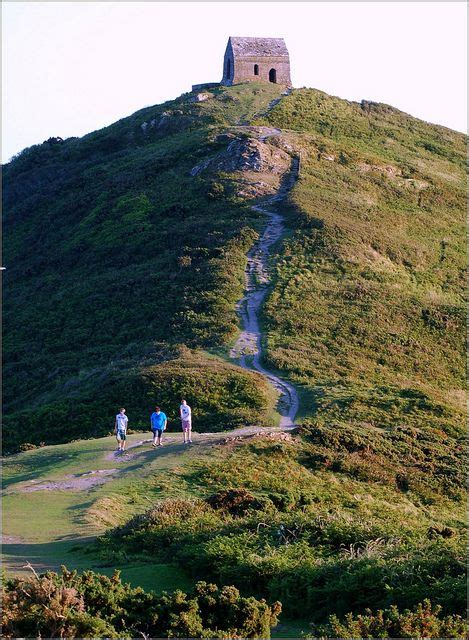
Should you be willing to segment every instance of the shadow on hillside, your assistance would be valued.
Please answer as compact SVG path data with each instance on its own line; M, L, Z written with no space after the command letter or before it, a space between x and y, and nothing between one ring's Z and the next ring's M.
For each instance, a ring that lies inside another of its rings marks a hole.
M58 570L62 564L73 563L73 568L85 568L90 565L90 561L79 554L74 555L78 545L83 548L88 544L93 542L95 538L91 536L79 538L75 535L70 535L51 542L39 543L7 543L2 545L4 560L4 566L8 573L10 571L17 572L23 570L27 572L27 563L30 563L36 571ZM81 554L85 553L81 550Z
M71 462L80 456L81 452L66 453L66 454L56 452L46 453L41 453L19 460L12 460L13 464L17 463L23 466L31 466L31 470L26 470L22 473L16 474L9 478L3 478L3 489L12 485L37 479L45 476L59 464L63 462ZM9 463L11 459L7 459L3 461Z
M190 450L187 446L181 443L169 444L156 448L151 447L147 450L132 454L132 457L129 461L134 463L120 469L121 474L126 474L141 469L141 467L157 458L164 458L172 454L179 454Z

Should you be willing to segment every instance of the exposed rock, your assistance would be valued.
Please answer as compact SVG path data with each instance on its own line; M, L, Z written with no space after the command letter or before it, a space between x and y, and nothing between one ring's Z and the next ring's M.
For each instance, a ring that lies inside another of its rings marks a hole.
M295 148L281 136L277 136L277 137L271 139L272 144L273 144L287 153L292 156L297 155Z
M232 133L221 133L223 134L219 134L215 139L216 144L228 144L237 137Z
M176 133L185 130L192 124L193 120L192 116L185 115L182 111L179 110L175 111L166 111L153 118L148 122L143 122L140 126L143 134L147 134L150 129L154 129L159 133L164 135L172 133Z
M191 169L190 174L191 176L195 176L197 175L207 168L211 164L212 160L210 158L203 161L203 162Z
M378 173L392 177L401 176L403 172L399 168L392 165L380 165L370 164L366 162L361 162L356 165L359 171L364 173L369 172L374 172Z
M205 160L191 170L191 175L196 176L202 171L209 168L213 170L230 173L235 172L246 172L267 173L279 176L284 174L289 169L291 161L290 155L281 149L260 140L253 138L236 138L231 141L226 150L211 159Z
M416 191L420 191L429 187L429 183L425 181L417 179L411 178L406 178L402 181L405 186L415 189Z
M231 444L249 441L250 440L262 438L273 441L289 442L293 442L292 433L297 433L297 431L287 432L273 432L257 431L259 432L248 434L228 437L223 440L222 444Z
M391 179L395 179L397 184L402 187L408 188L418 192L428 187L430 183L416 178L404 178L402 175L402 171L400 168L393 165L382 165L372 164L365 162L359 162L356 166L359 171L363 173L373 172L374 173L378 173L386 176Z
M260 197L271 194L273 190L273 186L263 181L249 181L239 181L238 194L243 197L249 198L256 197Z
M212 94L206 93L199 93L189 99L189 102L195 103L199 103L207 100L213 97Z

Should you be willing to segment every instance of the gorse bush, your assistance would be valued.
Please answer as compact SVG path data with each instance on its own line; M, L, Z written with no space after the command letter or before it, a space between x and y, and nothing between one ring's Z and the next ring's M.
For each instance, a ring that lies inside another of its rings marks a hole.
M304 447L305 455L302 461L308 468L318 469L325 468L368 482L376 482L394 486L404 493L412 491L428 502L435 501L436 494L448 495L457 500L464 500L465 477L463 472L465 456L462 438L453 438L439 431L429 429L425 430L399 426L385 430L374 430L361 425L351 426L338 422L327 422L322 418L315 421L305 421L301 430L303 438L312 445Z
M260 510L263 506L263 502L258 499L249 492L244 489L230 489L226 490L221 490L214 494L206 498L206 502L214 509L219 510L227 510L232 516L243 515L250 510Z
M395 606L374 613L369 609L365 614L356 616L349 614L342 621L336 616L331 616L329 625L320 627L317 633L321 636L349 639L350 638L464 638L467 634L467 623L461 616L441 616L441 607L437 606L433 607L429 600L425 599L423 603L419 603L413 610L406 609L402 612Z
M428 594L448 610L462 611L464 607L465 579L462 541L428 540L416 536L407 540L392 536L382 528L373 530L336 516L323 522L298 511L288 516L272 512L258 512L255 516L230 518L217 516L202 507L168 524L146 522L144 528L135 521L101 542L107 550L117 545L114 536L119 536L118 547L124 546L132 554L157 552L166 560L176 560L196 578L234 583L242 590L249 584L249 593L281 599L287 614L319 620L333 612L361 611L367 606L382 606L392 601L401 606L419 602Z
M279 602L269 605L263 600L242 597L236 588L228 586L220 588L213 584L198 582L192 595L179 591L159 596L122 583L118 573L110 578L88 571L80 575L63 568L61 574L50 572L43 575L26 578L18 578L7 581L3 593L2 629L5 638L27 637L76 638L98 637L121 638L143 637L246 638L270 638L270 629L276 625L281 606Z

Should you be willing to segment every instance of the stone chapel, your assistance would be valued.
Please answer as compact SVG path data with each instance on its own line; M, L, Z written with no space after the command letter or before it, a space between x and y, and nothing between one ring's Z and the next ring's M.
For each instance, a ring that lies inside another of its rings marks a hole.
M237 37L230 36L228 40L224 58L222 85L230 85L244 82L261 81L276 83L282 85L291 86L289 53L283 38Z

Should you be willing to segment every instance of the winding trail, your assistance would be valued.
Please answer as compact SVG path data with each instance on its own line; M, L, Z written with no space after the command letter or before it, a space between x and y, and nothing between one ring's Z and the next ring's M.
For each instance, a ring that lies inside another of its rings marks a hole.
M276 194L252 207L266 217L266 226L260 238L248 253L245 274L245 294L237 306L243 329L230 354L243 368L259 372L278 390L280 397L278 406L281 417L279 427L265 428L250 426L223 433L193 434L195 449L183 446L180 435L169 434L162 449L156 451L150 447L150 440L136 434L130 436L127 451L122 455L116 454L114 437L102 438L81 443L77 452L74 443L45 448L26 455L37 458L32 476L19 466L3 496L9 510L8 525L4 531L3 550L6 568L13 573L24 573L24 562L31 562L40 570L57 569L64 563L78 569L93 568L102 572L101 566L94 566L93 559L78 550L73 557L69 555L74 548L88 544L105 527L90 518L89 509L101 499L130 490L136 473L141 473L143 477L177 471L181 468L181 454L186 460L199 459L202 451L209 453L212 447L245 437L263 435L274 437L276 432L287 431L293 428L299 405L297 392L293 386L262 365L262 345L259 315L270 285L269 262L271 248L284 234L284 220L275 205L284 199L296 180L299 172L299 158L292 158L290 169ZM268 137L281 135L280 129L263 127L258 140L265 141ZM54 472L49 459L51 452L67 461ZM14 517L18 512L18 504L24 504L27 519ZM142 574L143 566L122 568ZM28 494L21 503L21 494ZM16 465L18 460L12 459L11 464ZM161 567L156 564L153 573ZM288 433L278 436L292 437Z
M253 209L264 214L267 218L267 224L261 236L247 255L247 264L245 272L245 295L238 303L237 307L242 323L243 328L239 337L230 352L230 357L236 360L241 367L250 370L255 370L264 375L280 393L278 408L281 415L280 426L283 429L293 428L299 405L297 392L291 384L266 369L262 364L262 338L259 323L259 312L267 294L270 283L269 269L268 265L271 247L281 238L284 232L283 216L276 211L274 205L284 199L298 177L299 167L299 158L293 157L290 170L285 176L279 189L276 194L265 200L262 204L254 205ZM280 129L269 129L259 139L263 141L268 137L281 134Z

